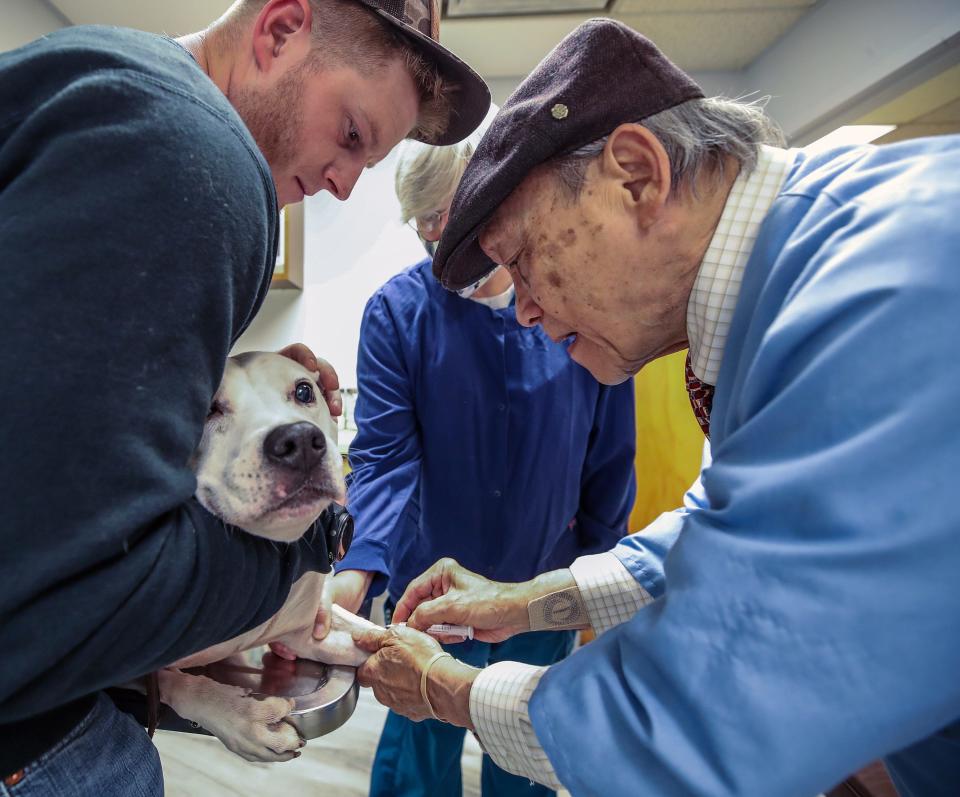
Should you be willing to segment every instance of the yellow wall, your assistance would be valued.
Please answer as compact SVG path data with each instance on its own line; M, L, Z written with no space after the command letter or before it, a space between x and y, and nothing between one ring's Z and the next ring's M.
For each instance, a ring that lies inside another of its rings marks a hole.
M693 414L685 387L684 366L687 352L684 350L651 362L635 378L637 437L636 469L637 479L637 498L630 517L630 531L639 531L661 513L679 507L684 491L693 483L699 470L704 436Z

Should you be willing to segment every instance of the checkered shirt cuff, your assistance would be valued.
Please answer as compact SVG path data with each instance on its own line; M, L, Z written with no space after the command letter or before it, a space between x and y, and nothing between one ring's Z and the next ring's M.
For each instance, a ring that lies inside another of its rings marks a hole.
M653 597L635 580L627 569L613 553L605 553L583 556L574 561L570 568L581 594L593 629L598 636L607 630L629 620L644 606L653 601Z
M555 790L561 787L549 759L540 744L533 729L529 714L528 701L547 668L512 662L498 662L482 670L473 683L470 694L470 715L475 728L475 734L482 748L501 769L545 785Z

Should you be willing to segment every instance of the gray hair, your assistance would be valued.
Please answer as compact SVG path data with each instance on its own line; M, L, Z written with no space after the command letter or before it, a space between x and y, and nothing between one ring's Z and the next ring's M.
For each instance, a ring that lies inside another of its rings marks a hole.
M785 146L785 137L779 126L763 112L770 97L765 97L749 102L721 97L691 100L637 122L652 132L664 147L671 165L671 195L675 195L688 186L695 197L698 179L704 174L721 181L725 159L728 155L738 162L743 173L749 173L755 168L761 145ZM573 199L579 198L588 164L602 153L609 137L603 137L553 161L554 172Z
M474 150L474 143L468 139L455 145L438 147L410 141L404 143L401 149L395 173L395 190L401 206L401 221L405 223L413 218L443 209L451 199Z

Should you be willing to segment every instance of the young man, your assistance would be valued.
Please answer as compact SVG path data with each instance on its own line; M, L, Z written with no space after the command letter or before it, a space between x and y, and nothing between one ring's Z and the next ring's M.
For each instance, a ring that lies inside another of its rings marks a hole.
M355 610L372 578L377 577L370 594L380 593L388 580L389 607L402 595L409 582L440 556L451 555L488 576L508 580L528 579L545 569L567 566L580 555L606 550L623 536L634 497L635 424L632 382L613 387L600 386L539 330L526 330L515 320L513 280L505 269L495 269L483 283L452 295L433 278L429 257L386 282L367 303L361 329L358 362L357 436L350 450L349 505L357 526L353 544L334 581L335 601ZM381 736L371 776L371 797L461 796L461 756L465 730L431 719L417 723L390 711ZM427 247L440 238L453 192L477 142L469 140L445 149L407 143L398 164L396 185L404 221L414 220ZM561 660L572 650L574 631L558 630L498 641L476 639L448 646L461 659L479 667L507 659L545 666ZM492 797L549 795L553 791L503 770L484 755L481 776L483 794Z
M461 139L483 118L489 98L480 78L436 43L435 6L414 0L399 4L342 0L245 0L207 30L181 40L110 28L68 28L0 57L0 332L3 387L0 391L0 482L5 486L0 519L6 573L0 592L0 641L6 656L0 679L0 777L19 794L159 794L163 790L156 750L128 717L119 715L97 690L131 679L253 627L280 609L294 580L313 565L309 541L281 549L247 535L229 532L191 498L196 485L189 463L230 348L260 306L272 274L277 238L277 206L324 189L346 200L363 167L378 160L405 136L443 144Z
M451 290L471 283L500 263L509 264L517 287L516 317L556 338L573 338L567 353L606 385L625 380L654 358L689 345L688 387L714 456L686 505L604 553L519 585L496 584L445 560L411 583L394 616L418 629L435 622L466 623L507 636L532 628L592 626L602 635L580 653L548 669L504 662L480 672L436 654L435 642L409 628L381 633L382 650L360 672L398 711L417 718L430 712L475 730L491 756L507 769L579 794L750 795L784 797L822 792L882 755L902 795L946 796L960 794L960 591L951 588L960 565L960 511L951 496L960 458L951 428L960 376L953 350L960 316L960 234L960 138L946 137L812 154L770 145L763 113L741 103L708 98L646 38L612 20L593 20L565 39L505 104L462 178L433 270Z

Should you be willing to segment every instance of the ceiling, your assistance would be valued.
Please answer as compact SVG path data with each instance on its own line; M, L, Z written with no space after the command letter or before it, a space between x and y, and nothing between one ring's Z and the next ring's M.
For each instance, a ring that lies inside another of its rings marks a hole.
M583 21L602 12L556 13L557 9L584 7L606 9L601 13L623 21L653 39L663 51L685 70L692 73L735 73L748 67L822 0L602 0L443 0L444 16L440 39L489 81L514 80L529 73L559 40ZM223 12L230 0L37 0L48 3L75 24L112 24L177 35L201 29ZM960 65L921 83L849 124L895 124L899 127L879 141L886 142L923 135L960 132ZM527 8L549 8L551 13L517 14L508 11ZM480 10L499 9L495 16L476 16Z
M781 37L815 5L816 0L615 0L608 15L624 22L653 40L671 59L688 72L736 71L744 68ZM508 16L496 18L445 19L441 28L441 40L488 79L528 74L559 40L595 13L534 16Z
M873 143L887 143L926 136L960 133L960 64L941 73L883 105L857 120L856 124L894 124L898 127Z
M743 69L788 31L806 13L816 4L817 0L611 0L607 14L626 23L653 39L667 55L688 72L733 71ZM522 76L530 72L560 39L585 20L599 13L592 12L459 18L446 16L441 27L441 41L489 80ZM226 0L47 0L74 24L112 24L177 35L198 30L220 15L228 4ZM543 0L482 0L482 4L509 7L519 3L558 7ZM480 0L446 0L445 5L464 3L465 10L482 5ZM561 8L578 4L564 0ZM598 5L590 0L582 0L583 5Z

